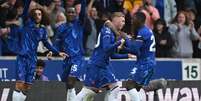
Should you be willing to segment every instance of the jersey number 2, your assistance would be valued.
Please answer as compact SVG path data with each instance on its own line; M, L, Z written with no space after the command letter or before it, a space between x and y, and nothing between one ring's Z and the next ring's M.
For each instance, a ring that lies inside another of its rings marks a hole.
M149 49L150 52L155 52L156 51L155 44L155 38L153 34L151 37L151 40L152 42Z

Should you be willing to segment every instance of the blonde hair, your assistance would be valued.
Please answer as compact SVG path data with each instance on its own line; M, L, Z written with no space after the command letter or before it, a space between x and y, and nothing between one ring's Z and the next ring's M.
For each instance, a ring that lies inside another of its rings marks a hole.
M125 15L121 12L114 12L111 16L111 20L116 17L125 17Z

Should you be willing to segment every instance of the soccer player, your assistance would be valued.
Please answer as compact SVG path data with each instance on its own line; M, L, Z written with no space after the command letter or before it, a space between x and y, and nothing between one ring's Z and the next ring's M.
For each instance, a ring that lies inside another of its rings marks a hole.
M128 54L120 54L116 53L117 51L120 47L124 40L117 36L120 36L115 34L117 34L118 33L114 33L110 28L105 25L104 25L101 30L98 37L97 43L94 50L92 55L89 60L87 66L87 70L85 82L85 86L89 87L91 90L88 89L84 87L84 89L87 89L85 92L79 93L86 97L83 99L90 99L90 101L92 100L95 94L95 93L99 92L99 88L103 88L112 89L116 86L112 84L116 82L115 79L114 75L110 69L110 58L127 58L129 57ZM111 16L111 22L116 29L120 31L123 27L125 24L125 17L123 13L119 12L114 12Z
M81 0L81 10L79 14L77 13L75 7L67 7L66 10L66 14L67 22L56 26L56 38L54 44L56 46L61 46L56 48L62 50L70 56L66 58L65 58L63 62L63 68L62 81L66 83L67 95L67 101L71 101L76 99L75 89L74 86L77 81L83 81L84 71L84 67L83 69L85 62L84 58L83 39L83 30L85 19L86 0Z
M129 78L127 81L123 82L123 87L127 88L128 91L131 97L132 101L140 101L139 95L138 91L144 86L148 84L153 73L154 67L156 65L155 56L155 39L152 30L146 26L145 27L145 22L146 18L145 14L141 12L136 12L133 18L134 33L137 34L131 39L126 38L125 41L125 49L129 52L136 55L137 59L136 63L133 66L133 68L130 73Z
M26 93L31 87L33 82L33 78L35 70L37 59L37 48L39 41L42 41L47 48L55 53L60 55L61 56L66 58L67 54L60 52L55 48L51 46L47 39L47 34L46 30L44 26L45 25L47 24L45 16L46 16L44 11L42 9L38 8L32 9L30 15L30 17L28 13L29 3L30 5L31 0L26 0L24 1L25 5L24 10L22 17L23 17L24 26L21 27L15 24L17 17L14 17L13 21L10 21L11 26L10 24L6 33L8 33L8 41L7 39L8 46L11 50L12 51L17 54L16 67L16 81L15 90L13 93L12 97L12 101L24 101L26 98Z

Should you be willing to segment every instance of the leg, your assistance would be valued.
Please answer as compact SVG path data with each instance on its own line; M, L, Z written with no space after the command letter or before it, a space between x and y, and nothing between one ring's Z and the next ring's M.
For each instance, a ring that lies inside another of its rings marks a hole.
M86 87L83 87L81 91L77 94L75 101L94 101L94 97L96 94L96 92L90 88Z
M118 85L118 83L114 83L112 84L108 86L107 86L106 90L107 88L106 94L104 100L105 101L113 101L117 100L118 93L119 93L121 89L121 85Z
M99 89L96 88L96 84L99 73L99 69L95 66L91 64L86 64L86 67L83 67L87 69L86 76L86 77L83 83L84 83L85 87L82 88L82 89L78 94L76 98L77 98L76 101L93 101L94 97L96 94L97 93L99 92Z
M74 101L74 100L76 96L76 94L74 86L76 83L77 79L74 77L68 77L66 82L67 96L67 101Z
M167 84L167 80L163 79L165 78L160 78L162 79L151 80L147 86L143 86L143 89L146 91L157 91L155 90L166 88Z
M16 76L17 82L16 80L15 90L13 91L12 100L13 101L24 101L26 99L26 95L23 93L26 89L25 84L24 86L25 80L26 71L25 69L27 65L26 62L27 64L26 58L22 56L17 56L17 59L16 64L17 62L16 68L17 66L16 70L17 78Z

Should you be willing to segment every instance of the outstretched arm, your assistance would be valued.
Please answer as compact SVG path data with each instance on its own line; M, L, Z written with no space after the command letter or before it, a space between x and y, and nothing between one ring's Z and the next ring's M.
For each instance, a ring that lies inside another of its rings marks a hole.
M134 40L132 40L126 39L125 43L125 47L124 50L125 50L129 53L137 55L140 55L140 48L141 48L143 44L143 40L138 39Z
M59 54L59 51L48 42L48 35L46 29L44 27L44 35L42 41L46 48L54 53Z
M86 15L86 0L81 0L81 10L79 15L79 19L82 24L84 24L84 22Z
M23 0L24 5L22 17L23 21L25 22L28 17L29 13L28 15L29 9L29 5L30 7L31 0Z

